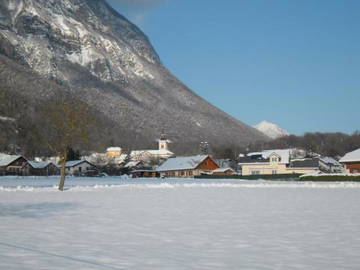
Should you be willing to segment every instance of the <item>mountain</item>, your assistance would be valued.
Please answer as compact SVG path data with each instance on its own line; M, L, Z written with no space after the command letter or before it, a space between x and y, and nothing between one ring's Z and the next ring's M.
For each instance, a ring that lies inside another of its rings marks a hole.
M98 130L99 138L95 147L99 148L111 144L117 144L129 148L152 147L161 132L165 131L174 143L173 147L180 152L194 151L194 146L205 140L214 146L225 145L243 145L252 142L267 139L262 133L225 113L198 96L175 77L163 66L158 55L147 38L140 29L110 7L105 0L0 0L0 84L5 88L31 101L42 102L56 93L65 92L78 97L98 111L108 128Z
M291 135L287 131L281 128L277 125L269 122L267 121L263 121L253 127L255 128L267 136L273 139Z

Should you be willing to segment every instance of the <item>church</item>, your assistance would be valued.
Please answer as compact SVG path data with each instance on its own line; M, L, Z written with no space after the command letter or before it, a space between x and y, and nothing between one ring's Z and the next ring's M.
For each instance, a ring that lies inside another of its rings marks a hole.
M148 161L154 159L160 160L161 159L167 159L174 156L174 153L169 150L169 145L172 141L168 140L165 134L162 134L159 140L158 141L158 149L156 150L140 150L132 151L130 154L131 160L138 161Z

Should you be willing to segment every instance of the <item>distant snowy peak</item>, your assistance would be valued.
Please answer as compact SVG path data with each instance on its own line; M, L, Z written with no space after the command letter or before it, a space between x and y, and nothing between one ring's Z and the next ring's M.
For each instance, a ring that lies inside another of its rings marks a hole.
M264 134L273 139L291 135L287 131L281 128L277 125L273 123L271 123L267 121L263 121L253 127L255 128Z

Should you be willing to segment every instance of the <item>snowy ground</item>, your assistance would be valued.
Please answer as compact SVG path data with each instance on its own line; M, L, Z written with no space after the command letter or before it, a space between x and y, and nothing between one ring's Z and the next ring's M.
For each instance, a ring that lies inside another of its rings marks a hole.
M359 269L360 259L358 253L360 249L360 183L297 183L229 180L136 180L115 178L97 179L68 179L67 184L68 190L62 193L56 191L57 178L0 178L0 269L62 269L134 269L138 270L183 269L287 269Z

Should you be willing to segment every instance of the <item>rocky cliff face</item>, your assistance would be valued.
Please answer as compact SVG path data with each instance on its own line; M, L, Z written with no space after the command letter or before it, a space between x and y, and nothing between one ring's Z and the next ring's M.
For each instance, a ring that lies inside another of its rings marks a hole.
M8 66L0 69L0 81L21 94L34 99L51 94L55 91L67 91L82 97L84 101L93 106L111 122L113 126L119 128L124 134L109 134L102 140L109 140L110 136L117 144L135 143L130 147L146 147L153 143L162 130L166 131L179 148L186 149L204 139L215 145L224 144L244 144L266 138L261 133L226 114L199 97L174 77L161 63L159 57L144 34L135 26L115 11L103 0L1 0L0 5L0 61ZM17 87L17 78L12 72L22 72L21 79L29 73L40 82L37 87L32 86L25 90L19 91L21 87ZM48 84L57 85L49 88Z

